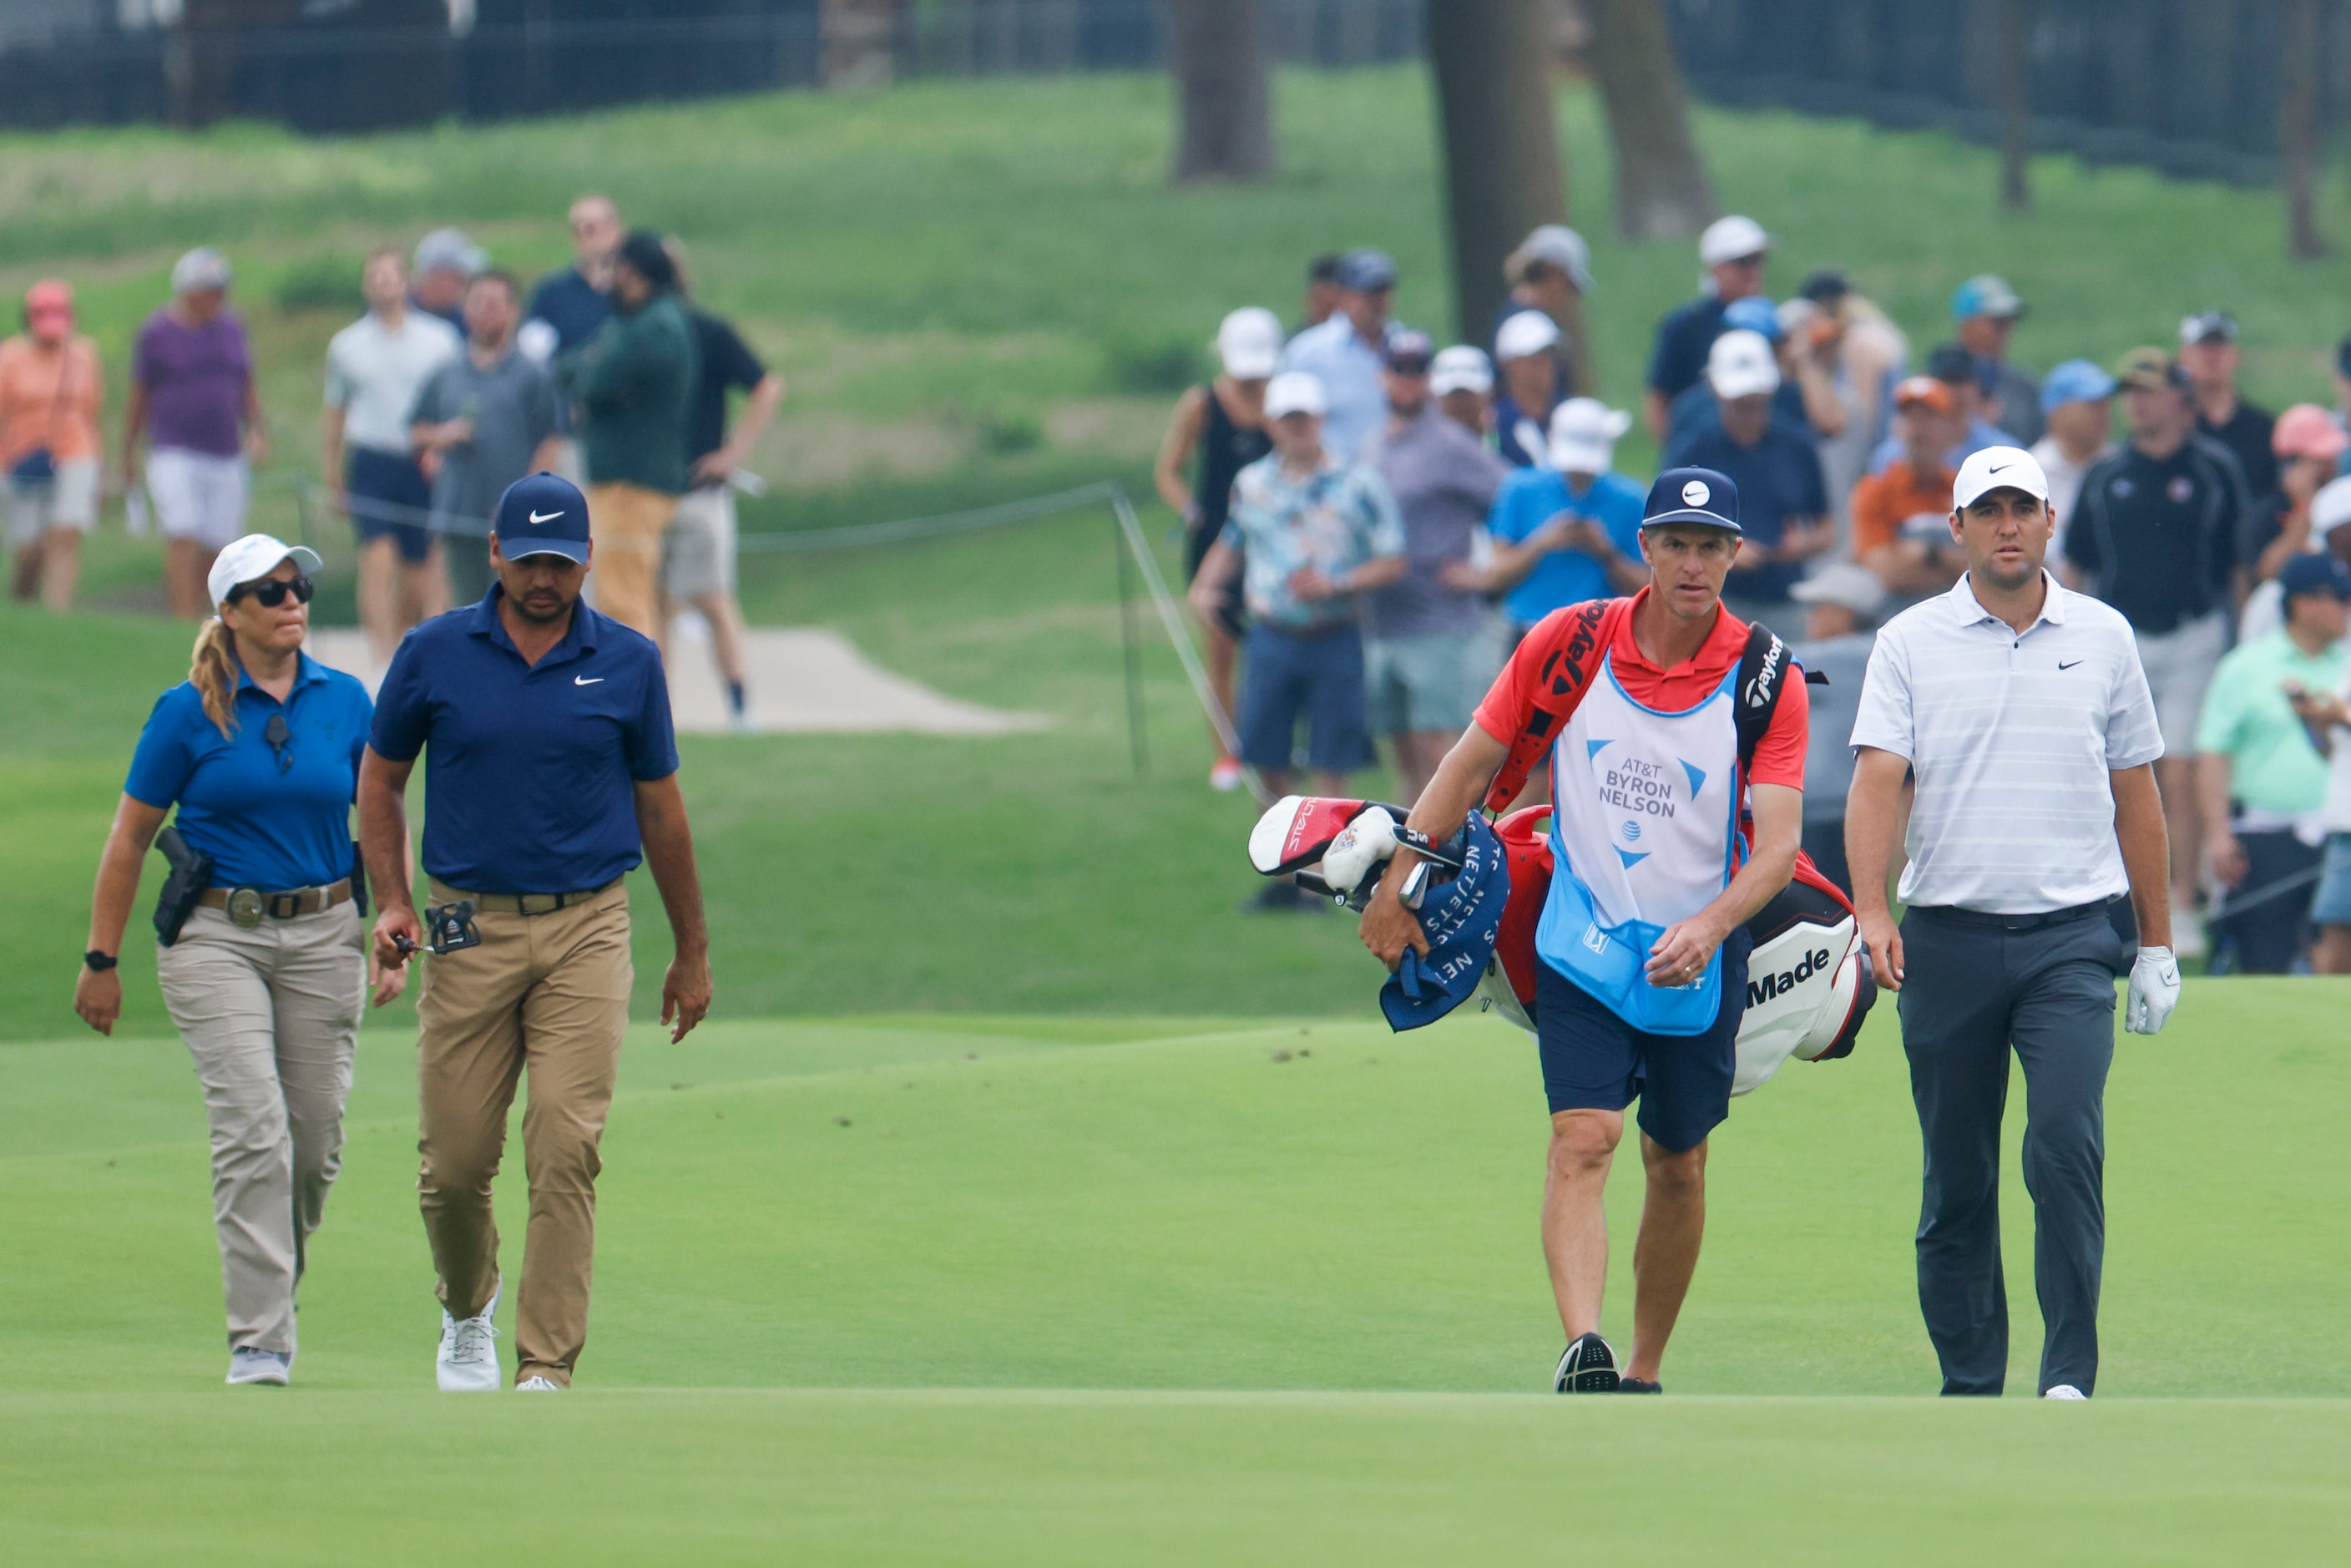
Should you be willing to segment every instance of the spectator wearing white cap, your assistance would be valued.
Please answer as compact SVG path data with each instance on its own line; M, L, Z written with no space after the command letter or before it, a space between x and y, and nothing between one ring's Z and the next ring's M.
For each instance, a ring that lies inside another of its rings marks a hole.
M1336 312L1322 324L1301 330L1284 348L1277 369L1311 374L1321 383L1327 407L1320 439L1325 448L1352 462L1385 417L1386 403L1382 377L1396 271L1393 261L1382 251L1361 247L1343 255L1334 278Z
M2189 381L2197 413L2197 431L2230 449L2244 472L2248 489L2258 504L2278 488L2279 466L2273 442L2276 420L2269 412L2242 399L2237 383L2241 360L2238 324L2231 313L2215 309L2189 316L2180 322L2179 359Z
M446 227L431 231L421 239L413 255L411 302L416 309L439 319L461 336L465 329L463 305L467 283L488 267L486 254L460 229Z
M1436 409L1428 386L1435 346L1424 333L1402 329L1390 335L1386 378L1390 416L1366 449L1366 461L1384 480L1402 518L1407 570L1398 580L1364 595L1365 667L1370 725L1374 734L1390 737L1395 752L1400 799L1416 800L1470 718L1501 663L1489 609L1479 589L1458 584L1453 571L1469 565L1497 491L1513 469L1479 440Z
M172 300L148 318L135 341L122 438L121 478L126 495L140 483L140 444L148 440L147 486L166 545L165 590L172 613L191 619L206 613L205 580L216 553L244 532L248 494L248 463L266 459L268 444L249 345L241 320L225 305L234 273L225 256L209 246L185 253L172 267Z
M2045 434L2029 449L2047 478L2055 529L2050 549L2053 557L2063 560L2064 537L2084 477L2090 465L2112 451L2111 415L2115 381L2103 368L2086 359L2073 359L2054 366L2042 381L2041 402Z
M1558 385L1563 397L1576 392L1579 382L1568 331L1577 319L1580 301L1593 290L1589 246L1573 229L1559 225L1544 225L1533 229L1504 262L1503 270L1510 289L1493 319L1489 343L1496 341L1504 324L1521 310L1538 310L1552 319L1561 333L1551 350L1558 369Z
M1716 220L1700 235L1699 256L1704 272L1701 296L1669 313L1658 323L1649 364L1643 415L1654 438L1665 439L1673 399L1704 377L1709 349L1721 331L1724 308L1738 299L1761 295L1771 239L1761 227L1750 218L1734 215Z
M1185 520L1186 583L1197 579L1203 559L1225 531L1235 478L1270 450L1264 409L1266 389L1283 346L1280 325L1271 310L1251 307L1234 310L1223 319L1215 342L1222 369L1210 382L1187 390L1179 400L1155 464L1155 483L1161 498ZM1235 712L1234 677L1244 618L1238 579L1232 579L1212 613L1199 618L1212 691L1228 719ZM1239 760L1227 752L1211 726L1217 752L1209 780L1218 791L1232 789L1242 781Z
M1831 365L1816 351L1800 349L1786 329L1779 308L1760 295L1733 302L1723 313L1723 331L1747 330L1761 336L1771 348L1781 378L1772 396L1773 417L1819 444L1843 432L1847 415L1833 378ZM1719 403L1709 381L1702 379L1677 396L1671 405L1660 458L1666 466L1680 465L1688 442L1698 431L1719 425Z
M188 678L158 699L141 734L100 861L74 1010L94 1030L110 1036L124 1009L118 962L146 853L176 805L174 830L188 853L174 879L192 895L158 911L158 975L165 1006L193 1061L211 1131L212 1200L225 1291L230 1385L287 1385L297 1351L296 1291L341 1157L342 1120L367 977L350 817L372 707L360 682L304 654L317 554L267 536L248 534L218 551L204 589L217 610L196 637ZM373 999L381 1007L402 989L404 970L380 976Z
M2043 434L2038 380L2006 358L2014 329L2027 311L2023 301L2004 279L1990 273L1970 277L1956 289L1950 305L1956 338L1974 360L1986 420L2014 434L2013 445L2028 446Z
M1432 361L1429 388L1442 413L1484 442L1491 434L1491 397L1494 382L1492 364L1484 351L1469 345L1453 345L1439 350Z
M1495 434L1501 455L1516 466L1539 465L1544 455L1548 421L1562 399L1558 363L1552 353L1561 336L1551 317L1535 309L1522 309L1503 319L1495 337L1495 359L1501 386L1493 404Z
M2351 570L2331 553L2303 553L2287 561L2279 575L2283 622L2276 631L2242 640L2219 663L2196 729L2198 802L2202 813L2206 871L2229 895L2209 924L2217 962L2231 973L2283 974L2294 968L2303 954L2312 888L2298 879L2317 874L2327 834L2324 818L2329 770L2294 701L2294 694L2325 698L2343 685L2347 667L2342 643L2351 598Z
M1326 448L1321 439L1327 400L1315 376L1288 371L1270 379L1264 403L1274 450L1237 476L1225 533L1209 550L1191 585L1190 601L1203 621L1217 615L1226 586L1239 574L1248 614L1238 726L1243 763L1257 769L1273 796L1289 793L1297 729L1301 718L1309 727L1308 758L1322 795L1343 795L1346 773L1367 762L1364 664L1358 611L1360 596L1399 581L1408 570L1403 522L1380 475ZM1293 883L1276 879L1257 901L1262 908L1321 908L1301 901Z
M1545 464L1512 471L1498 492L1485 526L1493 548L1489 561L1451 570L1454 585L1489 594L1503 594L1513 644L1547 614L1571 604L1636 592L1649 579L1638 543L1646 488L1613 470L1614 445L1630 425L1630 415L1586 397L1563 402L1552 416Z
M1803 639L1792 644L1792 657L1808 674L1824 677L1824 684L1810 686L1812 724L1807 748L1802 848L1820 871L1851 895L1851 881L1844 843L1845 800L1855 768L1850 739L1877 626L1893 600L1876 574L1853 561L1831 561L1791 589L1791 597L1805 608Z
M2124 1014L2127 1030L2151 1035L2164 1028L2180 995L2165 885L2169 843L2151 765L2164 749L2131 627L2114 610L2057 584L2043 565L2051 528L2044 477L2028 453L2011 447L1977 453L1959 466L1950 527L1970 564L1953 589L1896 615L1878 633L1851 741L1857 752L1847 803L1847 848L1856 919L1879 985L1895 991L1924 1152L1921 1213L1915 1231L1918 1299L1949 1396L1998 1396L2005 1386L2010 1352L1999 1206L2001 1130L2013 1051L2026 1081L2023 1166L2034 1210L2034 1278L2046 1330L2036 1387L2043 1397L2072 1401L2095 1396L2104 1241L2104 1091L2114 1051L2116 936L2108 907L2127 891L2140 931ZM1898 895L1907 912L1896 928L1886 886L1898 836L1905 854ZM1907 779L1916 783L1906 825L1901 819Z
M1731 330L1716 340L1708 357L1707 375L1721 407L1719 426L1699 431L1677 452L1681 465L1710 468L1729 476L1739 488L1743 540L1724 590L1725 601L1742 620L1789 618L1788 589L1802 575L1803 564L1835 542L1818 454L1812 437L1772 418L1772 396L1781 383L1777 361L1768 342L1754 331Z

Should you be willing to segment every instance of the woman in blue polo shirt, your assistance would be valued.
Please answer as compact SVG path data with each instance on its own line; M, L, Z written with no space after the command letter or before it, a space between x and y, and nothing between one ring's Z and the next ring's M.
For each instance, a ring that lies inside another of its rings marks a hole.
M76 1010L92 1028L110 1035L123 1006L117 960L146 853L172 806L187 846L212 860L211 884L157 962L165 1004L193 1057L210 1124L215 1222L224 1270L232 1384L287 1384L296 1347L294 1300L308 1244L340 1163L341 1126L367 972L362 920L353 894L350 810L372 707L359 682L303 654L315 552L250 534L220 552L207 582L217 613L197 635L189 679L160 697L141 736L99 869ZM399 994L404 970L378 981L377 1006Z

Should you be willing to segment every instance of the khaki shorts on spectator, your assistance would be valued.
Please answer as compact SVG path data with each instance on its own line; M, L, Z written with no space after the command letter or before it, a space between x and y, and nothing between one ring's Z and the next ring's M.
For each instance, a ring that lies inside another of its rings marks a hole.
M53 528L69 528L87 534L96 521L99 485L98 462L87 459L58 463L52 480L29 482L12 477L5 480L6 529L8 546L18 549L33 544Z
M1365 670L1370 728L1379 735L1442 731L1450 734L1465 729L1501 665L1497 641L1482 629L1473 632L1405 638L1366 640Z
M247 499L247 468L242 457L225 457L173 448L157 448L149 455L145 480L160 530L168 540L193 540L207 549L217 551L245 533Z
M735 589L737 519L733 488L721 485L696 489L681 497L664 540L664 573L665 589L674 599L688 601L713 594L732 594Z
M2137 635L2137 643L2155 707L2166 758L2187 758L2195 753L2195 731L2213 674L2229 643L2226 613L2216 612L2199 619L2185 622L2168 633Z

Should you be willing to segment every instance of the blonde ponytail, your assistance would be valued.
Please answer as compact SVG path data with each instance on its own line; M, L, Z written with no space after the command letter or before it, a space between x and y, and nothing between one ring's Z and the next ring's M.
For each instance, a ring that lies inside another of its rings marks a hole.
M233 737L236 724L235 699L240 670L235 651L233 633L216 615L204 621L194 642L188 679L200 694L204 713L220 730L225 738Z

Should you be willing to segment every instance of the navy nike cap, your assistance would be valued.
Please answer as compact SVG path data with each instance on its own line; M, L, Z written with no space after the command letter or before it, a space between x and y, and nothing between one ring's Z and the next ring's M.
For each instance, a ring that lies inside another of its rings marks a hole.
M516 481L503 493L496 511L494 529L502 554L509 560L519 560L530 555L554 554L581 564L589 559L590 524L587 502L579 487L555 474L539 472Z
M1743 538L1739 513L1739 497L1735 482L1718 471L1702 467L1677 467L1662 472L1654 482L1644 510L1642 528L1670 523L1684 523L1716 528Z

